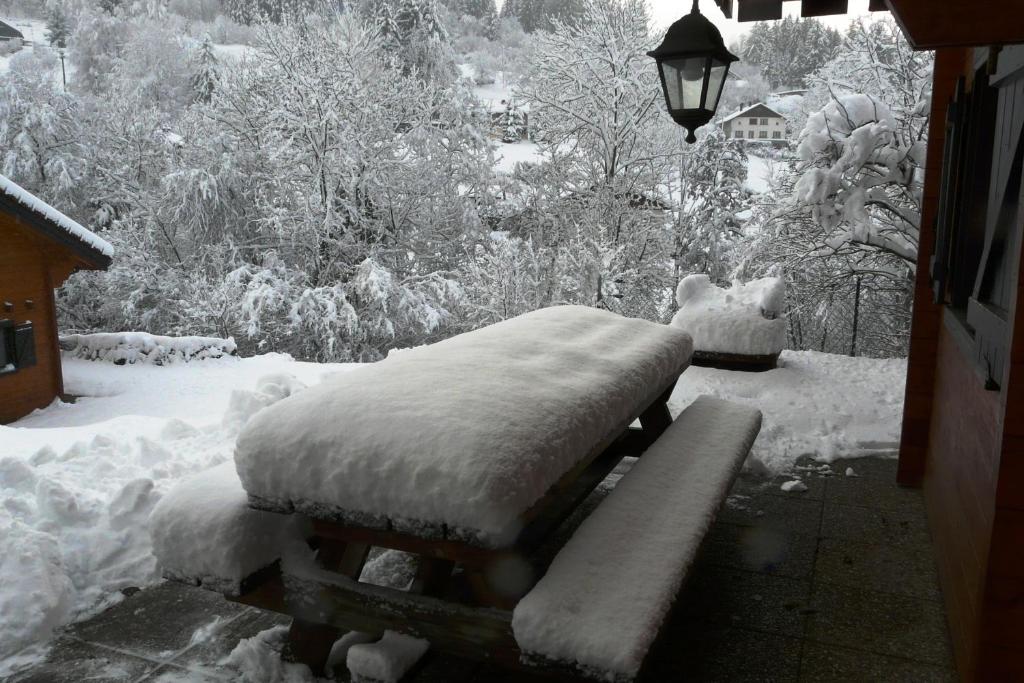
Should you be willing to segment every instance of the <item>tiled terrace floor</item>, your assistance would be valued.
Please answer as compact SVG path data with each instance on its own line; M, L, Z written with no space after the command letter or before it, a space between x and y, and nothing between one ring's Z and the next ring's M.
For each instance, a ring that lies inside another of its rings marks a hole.
M785 494L778 486L790 477L768 480L744 474L712 529L661 646L653 653L650 681L953 681L955 677L921 493L895 486L895 460L866 459L833 463L831 476L801 471L809 491ZM139 592L90 621L66 629L43 664L12 679L20 683L58 683L76 681L168 681L236 680L231 670L216 663L243 638L285 621L278 617L228 602L217 595L171 583ZM411 681L528 681L528 677L440 655L428 655ZM190 646L195 631L221 618L215 638ZM843 475L852 466L858 477Z

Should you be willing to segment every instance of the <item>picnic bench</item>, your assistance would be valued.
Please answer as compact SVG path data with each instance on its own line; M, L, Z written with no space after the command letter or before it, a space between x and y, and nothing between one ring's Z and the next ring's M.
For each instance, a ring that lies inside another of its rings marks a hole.
M292 616L290 656L321 671L332 645L345 631L401 633L425 639L436 649L516 668L608 680L636 680L702 541L756 437L762 418L757 410L703 396L673 420L666 404L693 351L689 337L679 330L583 307L558 307L539 311L427 347L406 351L306 390L260 412L242 431L234 456L241 483L222 482L229 523L203 511L184 492L178 501L171 492L154 513L153 528L176 527L154 537L154 546L168 576L219 590L235 601ZM372 547L402 550L418 557L416 576L406 591L358 581ZM557 530L626 456L639 458L616 486L562 544ZM261 529L262 541L237 552L209 539ZM179 543L185 535L202 541Z

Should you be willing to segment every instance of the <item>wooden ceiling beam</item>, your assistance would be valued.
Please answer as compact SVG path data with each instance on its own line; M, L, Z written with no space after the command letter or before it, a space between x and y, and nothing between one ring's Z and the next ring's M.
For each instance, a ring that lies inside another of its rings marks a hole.
M756 21L777 20L782 18L782 0L738 0L738 21L743 22Z
M815 17L848 13L848 0L803 0L801 4L801 17Z

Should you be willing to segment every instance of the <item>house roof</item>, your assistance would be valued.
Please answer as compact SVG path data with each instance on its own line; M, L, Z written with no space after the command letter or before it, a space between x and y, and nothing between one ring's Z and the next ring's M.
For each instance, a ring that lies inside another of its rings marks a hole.
M22 33L12 26L1 20L0 21L0 38L13 39L23 39L24 37Z
M762 103L756 103L756 104L736 112L722 119L720 123L725 123L736 118L747 115L762 117L768 117L785 118L785 116L768 107Z
M89 266L98 269L104 269L109 266L114 252L112 245L56 209L47 204L4 176L0 175L0 213L7 213L17 218L20 222L71 251Z

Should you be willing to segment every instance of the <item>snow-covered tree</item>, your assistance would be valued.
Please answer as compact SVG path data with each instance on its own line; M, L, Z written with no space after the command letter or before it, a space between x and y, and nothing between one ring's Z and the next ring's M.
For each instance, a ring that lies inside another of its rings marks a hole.
M66 47L70 32L69 20L66 12L62 4L54 4L49 9L47 13L46 32L46 37L49 44L60 49Z
M836 55L842 40L840 33L816 19L804 19L788 16L776 22L757 22L743 40L739 53L743 60L757 65L762 69L764 76L773 88L802 86L807 76L826 64Z
M506 104L506 108L501 118L500 123L502 131L502 141L506 143L517 142L525 136L526 132L526 123L524 114L513 98L509 98Z
M216 88L218 79L218 61L209 35L207 35L200 46L196 50L193 57L194 69L191 82L194 99L199 102L209 103Z

